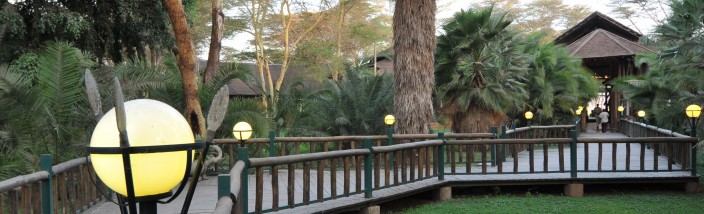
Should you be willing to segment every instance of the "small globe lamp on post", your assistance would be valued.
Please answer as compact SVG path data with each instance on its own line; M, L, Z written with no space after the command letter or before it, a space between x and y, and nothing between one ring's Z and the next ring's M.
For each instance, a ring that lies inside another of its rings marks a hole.
M622 106L618 106L617 109L618 113L619 111L620 116L623 116L623 111L626 109Z
M685 112L686 116L690 119L691 128L691 132L690 136L695 137L697 136L697 124L698 120L701 115L702 108L698 105L694 104L687 106Z
M387 126L387 145L392 145L393 143L393 131L394 133L393 127L396 121L396 119L393 115L389 114L384 117L384 122Z
M240 141L240 146L237 150L237 158L240 160L244 160L248 159L248 150L245 146L244 142L250 138L253 132L252 128L250 124L246 122L238 122L233 126L232 133L235 138Z
M640 118L641 122L645 123L645 119L646 113L644 110L640 110L637 112L637 116Z
M532 120L534 115L533 114L530 110L524 113L524 116L527 121L527 126L530 127L531 125L531 120Z

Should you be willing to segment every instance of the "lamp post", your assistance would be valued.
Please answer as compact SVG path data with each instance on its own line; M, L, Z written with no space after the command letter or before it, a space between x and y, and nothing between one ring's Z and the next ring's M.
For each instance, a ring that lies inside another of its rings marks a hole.
M623 116L623 111L625 110L623 106L618 106L617 109L618 113L619 111L620 116Z
M700 117L702 108L698 105L694 104L687 106L685 112L686 116L690 119L691 128L691 132L690 136L695 137L697 136L697 125L696 127L699 117Z
M387 126L387 145L393 145L393 134L394 130L393 129L393 125L394 125L396 120L394 116L390 114L384 117L384 122Z
M645 119L644 119L646 115L646 112L643 110L639 110L637 113L637 115L641 120L642 123L645 123Z
M532 120L534 115L533 114L530 110L524 113L524 116L527 121L527 126L530 127L531 125L531 120Z

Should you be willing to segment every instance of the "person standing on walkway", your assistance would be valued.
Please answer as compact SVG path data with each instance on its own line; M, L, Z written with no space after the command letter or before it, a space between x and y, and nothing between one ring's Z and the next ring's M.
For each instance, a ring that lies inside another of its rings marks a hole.
M606 133L605 132L608 126L609 120L609 113L605 111L601 111L603 112L599 113L598 117L600 121L601 129L602 133Z
M600 130L601 126L600 114L602 111L598 104L597 104L595 108L593 110L594 115L596 118L596 127L597 133Z

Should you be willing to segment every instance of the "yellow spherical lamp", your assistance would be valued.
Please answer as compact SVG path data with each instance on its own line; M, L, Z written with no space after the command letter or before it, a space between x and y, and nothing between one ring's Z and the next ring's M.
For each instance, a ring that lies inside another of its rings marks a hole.
M124 103L126 115L126 130L129 141L130 147L155 146L161 146L179 144L194 144L194 137L189 125L180 112L166 104L155 100L140 99L129 101ZM154 196L169 193L183 178L187 162L187 151L176 151L174 152L144 153L130 154L135 197ZM127 192L122 154L90 154L91 160L96 173L107 186L118 193L127 196ZM117 127L115 109L113 108L102 117L92 134L90 146L94 148L107 147L120 147L119 136L120 134Z
M617 109L618 112L622 112L626 109L622 106L618 106Z
M246 122L237 122L233 127L232 131L233 135L236 139L240 141L240 147L244 147L244 142L252 136L253 130L250 124Z
M578 109L575 111L576 115L581 115L582 109Z
M389 126L391 126L395 124L396 119L393 115L389 114L384 117L384 123Z
M530 120L532 120L534 115L533 114L531 111L528 111L524 113L524 115L525 119Z
M700 117L702 109L699 105L693 104L686 107L685 113L688 118L696 118Z
M644 118L646 116L646 112L644 110L640 110L637 112L637 116L641 118Z

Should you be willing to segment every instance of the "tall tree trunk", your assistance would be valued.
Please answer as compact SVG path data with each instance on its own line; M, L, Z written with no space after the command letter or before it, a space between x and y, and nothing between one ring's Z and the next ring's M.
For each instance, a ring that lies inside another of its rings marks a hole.
M452 117L452 131L458 133L485 133L489 132L491 127L499 127L506 118L504 114L495 112L488 109L478 106L476 107L471 107L463 112L455 112Z
M204 75L203 81L204 83L210 80L214 74L218 69L220 61L221 42L223 34L223 27L224 15L222 9L223 0L212 0L212 24L211 37L209 51L208 59Z
M435 0L396 0L393 22L394 34L394 46L395 58L394 62L395 100L395 112L397 119L397 134L428 133L428 124L431 120L433 109L431 96L434 84L434 51L436 43L435 30L435 22L436 4Z
M195 65L195 57L194 46L192 42L183 6L180 0L165 0L165 4L167 9L177 43L177 53L178 65L182 78L183 89L185 104L185 112L186 118L189 123L194 134L199 134L205 137L205 122L200 105L196 74L194 69Z

